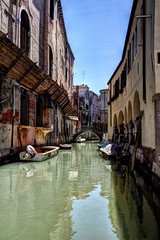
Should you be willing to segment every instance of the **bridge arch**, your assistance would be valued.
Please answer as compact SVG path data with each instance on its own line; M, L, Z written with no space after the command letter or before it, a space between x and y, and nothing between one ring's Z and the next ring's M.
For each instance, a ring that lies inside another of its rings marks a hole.
M96 135L96 136L99 140L100 142L102 140L102 136L103 134L102 133L97 131L93 129L91 130L82 130L73 135L73 141L76 142L80 136L83 136L87 134L87 133L91 133L95 135Z

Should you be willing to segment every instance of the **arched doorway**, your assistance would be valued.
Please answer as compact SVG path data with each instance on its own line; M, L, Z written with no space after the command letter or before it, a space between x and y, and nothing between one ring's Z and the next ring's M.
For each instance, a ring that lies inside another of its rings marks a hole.
M122 111L120 111L118 119L118 125L125 123L124 122L124 115Z
M128 121L129 123L132 119L132 106L130 101L129 100L128 107Z
M125 114L124 119L124 123L127 124L127 110L125 106Z
M29 54L30 44L30 28L29 19L27 14L25 10L22 10L21 15L21 22L20 37L20 48L23 50L25 50L27 55Z
M134 97L134 119L136 119L140 114L140 101L138 91L136 91Z
M113 123L113 127L117 127L117 115L115 113Z
M119 133L119 140L121 143L124 142L124 129L125 131L124 124L124 115L122 111L120 111L118 118Z

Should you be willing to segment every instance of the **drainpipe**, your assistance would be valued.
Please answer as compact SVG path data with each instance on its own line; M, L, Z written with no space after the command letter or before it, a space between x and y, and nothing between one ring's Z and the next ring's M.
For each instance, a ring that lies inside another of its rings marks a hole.
M144 17L143 22L143 100L145 104L146 102L146 21ZM143 0L143 15L145 15L146 9L146 0Z
M48 70L48 60L49 56L48 45L48 24L49 26L48 21L48 0L44 0L44 71L47 75L49 71Z
M15 111L15 83L14 81L13 88L13 101L12 116L12 127L11 140L11 144L10 153L11 153L15 152L13 150L13 142L14 138L13 140L14 136L14 125Z

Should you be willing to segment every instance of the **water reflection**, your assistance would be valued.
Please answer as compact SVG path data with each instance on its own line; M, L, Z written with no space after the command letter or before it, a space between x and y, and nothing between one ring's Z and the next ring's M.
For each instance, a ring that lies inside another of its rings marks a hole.
M58 156L41 163L17 163L0 167L0 187L1 191L0 218L0 239L4 240L13 239L18 240L25 239L53 240L82 239L86 240L93 239L118 239L123 240L134 239L138 240L145 239L159 240L159 201L152 193L152 198L143 181L140 177L133 179L128 174L126 167L117 165L111 161L104 161L99 154L96 143L84 143L82 144L73 144L72 150L60 151Z
M83 199L79 199L73 198L73 209L71 213L73 222L73 229L75 233L72 239L92 239L90 240L97 239L118 239L115 234L115 230L112 225L111 221L109 217L108 201L107 196L101 196L101 186L99 182L98 185L95 185L93 191L92 191L85 195Z
M145 239L159 239L159 233L158 231L159 225L156 218L153 213L153 211L150 207L146 198L142 195L142 191L138 185L136 185L134 180L131 176L122 174L122 169L118 172L112 172L111 188L110 189L109 202L110 216L112 220L113 225L116 230L117 235L118 239L136 239L140 240Z

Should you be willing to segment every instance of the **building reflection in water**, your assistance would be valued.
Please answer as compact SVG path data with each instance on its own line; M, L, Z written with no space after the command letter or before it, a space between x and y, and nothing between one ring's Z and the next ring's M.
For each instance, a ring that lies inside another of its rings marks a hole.
M159 239L159 225L157 218L159 215L159 201L157 199L157 205L154 204L150 195L146 189L142 179L138 178L135 180L128 175L125 167L120 167L110 161L103 161L98 152L96 144L87 143L83 144L73 144L72 150L60 151L58 156L44 162L36 163L17 163L0 167L0 173L1 205L0 203L1 218L0 225L1 239L13 239L20 240L37 239L41 240L48 239L52 240L65 239L85 239L83 234L87 234L87 239L94 239L95 235L101 239Z

